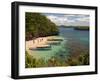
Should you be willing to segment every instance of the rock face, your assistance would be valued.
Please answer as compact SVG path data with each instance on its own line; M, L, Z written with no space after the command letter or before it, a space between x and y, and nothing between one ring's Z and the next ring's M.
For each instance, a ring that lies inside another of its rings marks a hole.
M26 12L25 16L25 20L26 32L26 40L30 40L35 37L35 38L40 37L50 36L54 35L58 35L59 33L58 27L51 21L45 16L42 14L38 13L34 13Z

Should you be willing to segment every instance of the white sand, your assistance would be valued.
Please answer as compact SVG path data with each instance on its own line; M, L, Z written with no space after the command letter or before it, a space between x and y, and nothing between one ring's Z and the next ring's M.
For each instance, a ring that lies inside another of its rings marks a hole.
M37 46L41 46L46 45L48 39L51 39L56 37L54 36L50 36L46 37L40 37L33 40L27 41L26 42L26 50L29 50L29 48L36 48Z

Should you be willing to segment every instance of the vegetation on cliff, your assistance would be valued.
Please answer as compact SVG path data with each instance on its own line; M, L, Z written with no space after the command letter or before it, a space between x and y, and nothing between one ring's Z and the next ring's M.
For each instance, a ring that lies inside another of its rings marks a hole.
M37 13L26 12L25 16L25 20L26 26L25 24L26 28L26 40L30 40L34 38L35 37L40 37L47 36L58 35L59 33L59 31L56 25L54 25L56 24L50 21L52 20L50 20L45 16L43 14Z

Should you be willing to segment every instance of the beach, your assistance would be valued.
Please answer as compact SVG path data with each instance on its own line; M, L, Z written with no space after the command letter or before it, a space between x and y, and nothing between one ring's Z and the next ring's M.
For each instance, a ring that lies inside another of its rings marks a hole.
M49 58L54 55L54 53L58 50L60 50L64 42L64 40L61 45L52 45L53 46L49 48L53 50L44 50L46 51L40 50L42 51L37 50L36 51L37 47L41 47L39 48L44 47L45 49L49 49L48 48L50 45L48 42L48 39L49 40L56 39L64 39L62 37L58 36L48 36L46 37L40 37L33 40L27 41L26 42L26 51L33 57L38 58L36 59L40 58L44 58L44 57L48 59ZM55 42L57 41L53 41L54 43ZM49 42L53 42L52 41L50 41Z
M26 42L26 50L30 50L28 49L32 48L36 49L34 48L41 46L45 45L43 46L47 45L47 41L48 39L61 38L57 36L48 36L46 37L39 37L35 39L27 41Z

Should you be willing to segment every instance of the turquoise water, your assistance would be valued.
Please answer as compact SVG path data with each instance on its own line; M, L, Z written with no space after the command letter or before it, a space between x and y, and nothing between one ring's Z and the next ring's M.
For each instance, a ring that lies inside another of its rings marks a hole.
M38 58L43 58L47 60L52 57L58 57L62 59L65 57L66 57L70 54L69 51L70 50L69 45L70 43L74 43L73 42L82 44L84 47L88 47L89 45L89 31L85 31L75 30L72 28L59 28L59 36L63 38L65 40L61 41L61 44L57 45L51 45L51 50L30 50L32 56L33 54L33 57Z
M59 28L60 32L60 36L64 37L67 41L68 39L68 42L74 41L78 41L79 42L85 46L88 46L89 44L89 31L79 30L74 30L74 28Z

